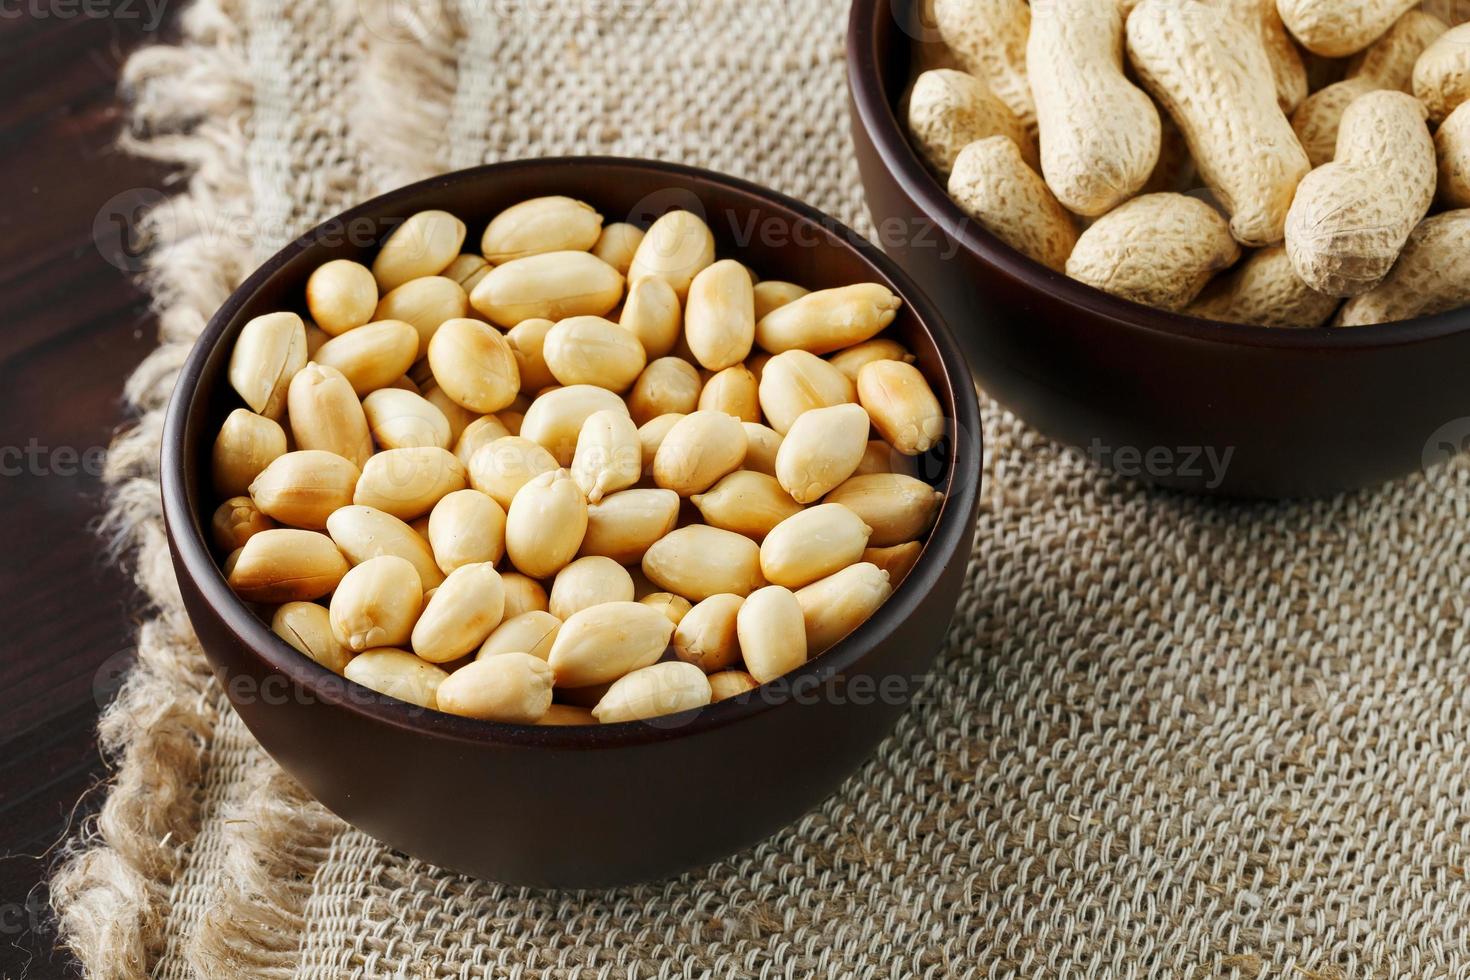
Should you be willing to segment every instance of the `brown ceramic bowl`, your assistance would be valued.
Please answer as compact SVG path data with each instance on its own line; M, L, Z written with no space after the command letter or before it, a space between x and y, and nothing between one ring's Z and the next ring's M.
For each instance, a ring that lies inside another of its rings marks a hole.
M182 372L168 412L163 440L162 479L164 508L181 592L206 654L240 715L270 754L329 808L372 835L425 860L498 881L539 886L605 886L666 876L719 859L782 828L821 801L866 758L896 722L940 647L960 592L975 523L981 454L977 401L960 352L928 301L887 258L846 229L805 205L743 181L682 166L612 158L566 158L495 164L417 183L358 206L288 245L245 282L215 315ZM726 254L737 254L761 273L819 287L882 280L905 301L891 332L912 348L953 423L951 436L923 462L948 498L912 574L870 621L804 668L743 698L655 721L566 728L496 725L420 709L345 681L289 647L228 588L205 534L215 501L207 476L210 447L224 416L237 402L224 375L233 340L246 320L268 311L300 308L309 271L331 258L365 259L390 224L424 208L444 208L466 219L475 244L489 218L511 203L545 194L570 194L594 204L610 220L648 221L672 207L701 208Z
M1410 321L1349 329L1281 330L1213 322L1136 305L1067 278L1018 253L965 217L911 147L896 112L910 76L912 40L929 36L916 21L915 0L853 0L849 22L848 63L853 135L868 202L885 248L934 300L963 345L976 379L985 390L1041 431L1126 475L1183 488L1248 496L1313 496L1382 483L1451 456L1449 445L1470 437L1470 391L1463 370L1470 361L1470 309Z

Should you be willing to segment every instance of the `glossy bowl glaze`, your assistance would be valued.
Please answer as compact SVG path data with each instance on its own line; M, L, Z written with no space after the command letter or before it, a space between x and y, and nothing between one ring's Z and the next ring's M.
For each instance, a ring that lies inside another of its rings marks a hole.
M1212 322L1124 301L1056 273L1018 253L966 217L911 148L896 112L911 74L912 44L932 32L917 22L914 0L854 0L849 22L848 65L853 137L869 205L885 249L935 302L960 341L981 387L1036 428L1122 474L1191 490L1261 497L1315 496L1380 484L1451 456L1448 446L1470 435L1470 387L1463 378L1470 360L1470 309L1410 321L1349 329L1282 330Z
M270 754L331 810L367 832L417 857L467 873L511 883L541 886L605 886L667 876L716 860L777 831L820 802L869 755L901 715L941 644L961 589L976 517L981 452L978 410L971 381L955 342L930 305L893 263L845 228L807 206L741 180L670 164L607 158L562 158L489 165L417 183L356 207L285 247L242 285L211 320L180 376L166 419L162 459L163 502L180 589L204 649L239 714ZM312 269L331 258L367 259L385 230L415 211L441 207L465 218L474 244L488 219L511 203L547 194L568 194L594 204L607 219L646 223L673 207L699 210L714 229L722 254L739 256L760 273L817 288L863 281L885 281L905 302L890 332L910 346L952 421L950 437L922 462L947 497L927 545L910 575L869 622L802 669L743 698L651 722L568 728L511 726L449 716L381 696L329 672L276 638L259 615L230 591L206 540L213 500L207 474L210 445L235 398L224 375L233 339L251 317L278 309L302 309L304 282Z

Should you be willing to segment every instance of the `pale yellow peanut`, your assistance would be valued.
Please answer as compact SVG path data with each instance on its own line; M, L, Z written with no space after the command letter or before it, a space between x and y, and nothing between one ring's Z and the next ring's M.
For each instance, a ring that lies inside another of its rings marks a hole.
M1234 17L1243 24L1259 39L1270 66L1278 104L1284 113L1291 113L1303 100L1309 92L1307 73L1299 53L1282 20L1275 0L1204 0L1208 5L1213 6Z
M547 611L533 609L506 619L487 637L476 656L481 659L517 652L526 653L544 660L548 659L562 621Z
M665 280L656 276L647 276L632 281L619 320L619 325L637 338L650 359L667 356L681 340L683 322L680 300L673 287Z
M454 445L454 452L457 458L468 467L476 452L480 449L491 444L497 440L512 434L498 416L492 414L480 417L468 425L460 435Z
M295 601L283 604L275 610L271 620L271 630L294 648L335 673L342 674L353 653L339 642L332 633L329 611L318 603Z
M346 377L359 397L392 384L409 370L418 356L419 335L412 326L401 321L385 320L362 325L328 341L317 350L311 359L317 363L336 368Z
M475 452L467 468L470 485L476 490L489 496L504 509L508 508L518 491L535 477L558 469L558 462L544 447L521 436L507 436L495 440Z
M672 413L686 414L696 410L701 394L701 379L697 370L688 362L678 357L660 357L650 362L637 379L627 397L628 409L633 421L640 426L658 416Z
M336 510L351 504L360 472L352 462L334 454L318 450L299 450L278 456L250 483L249 494L263 513L282 524L314 530L325 530L327 518Z
M608 410L627 413L626 403L614 392L596 385L576 384L549 391L537 397L526 412L519 435L545 447L561 466L570 466L583 425L588 417L599 411Z
M599 604L579 611L562 622L547 660L555 673L557 687L580 688L611 682L632 671L656 662L668 646L674 627L667 617L656 608L631 601Z
M872 361L889 360L911 363L915 360L914 355L898 341L884 337L878 337L854 345L827 356L826 360L856 384L858 370Z
M287 452L287 436L278 422L244 409L235 409L226 418L213 444L211 454L211 479L216 494L220 496L237 496L245 493L252 481L275 459Z
M1184 311L1191 315L1224 322L1251 324L1264 327L1303 328L1320 326L1328 320L1340 302L1340 298L1320 293L1308 286L1296 272L1284 246L1272 246L1257 250L1226 274L1216 278Z
M308 278L305 292L308 309L314 322L329 335L335 336L368 323L378 302L378 286L370 270L359 263L339 258L317 267Z
M752 422L743 422L742 426L747 436L747 453L742 465L744 469L775 476L775 463L783 437L773 429L764 424Z
M793 515L773 528L761 544L760 555L762 575L771 583L793 589L809 584L859 560L867 544L871 530L854 512L839 504L828 503L812 507Z
M736 625L737 615L744 601L742 596L730 594L716 594L699 601L681 619L673 632L672 643L675 654L680 660L698 667L707 674L727 669L738 663L741 657Z
M373 441L383 449L426 447L448 448L451 440L450 423L442 411L422 396L411 391L395 388L382 388L368 394L361 402Z
M984 79L995 94L1018 118L1033 133L1036 125L1036 112L1026 68L1026 52L1031 22L1031 10L1025 0L933 0L934 22L942 39L963 69L974 76Z
M641 425L638 432L642 456L642 462L645 473L650 473L659 447L673 426L686 416L681 413L668 413L656 417Z
M1004 136L994 136L967 144L958 155L948 181L948 192L962 210L989 232L1028 257L1056 271L1062 271L1079 234L1074 218L1058 201L1040 175L1026 164L1014 142Z
M1151 175L1159 156L1161 136L1159 113L1147 96L1127 78L1123 69L1123 14L1115 0L1077 0L1069 4L1045 3L1032 8L1032 26L1027 45L1026 64L1036 108L1041 148L1040 170L1053 193L1070 211L1089 216L1102 215L1139 192Z
M241 495L232 497L223 502L214 512L211 519L211 534L213 542L221 552L228 553L242 547L254 534L276 527L276 523L263 513L250 497Z
M419 574L422 589L427 592L442 583L445 576L437 565L429 542L404 521L376 508L353 505L336 510L327 520L327 531L331 539L351 563L359 564L371 558L383 555L393 555L409 561Z
M447 494L466 487L468 480L466 469L453 454L439 447L412 447L382 451L371 457L364 466L354 494L353 503L376 508L404 520L411 520L426 514Z
M614 308L622 297L624 281L616 269L586 251L558 251L527 256L498 265L477 284L470 297L470 304L497 326L509 328L527 319L538 318L556 320L583 315L604 316Z
M850 478L826 496L825 502L840 504L857 514L872 531L868 543L871 547L887 547L918 539L930 529L943 501L943 494L916 478L901 474L870 474Z
M222 571L228 582L233 579L235 567L244 550L243 545L230 552L223 560L221 566Z
M650 666L633 672L614 683L592 711L599 723L606 724L649 719L700 708L711 703L712 691L703 673L691 665L675 661Z
M810 292L805 288L793 283L775 280L766 280L756 284L753 289L754 312L757 323L769 313L798 299Z
M308 359L330 339L331 335L313 323L305 323L306 347Z
M625 222L606 225L591 249L592 253L616 269L624 276L628 274L634 255L645 234L641 228Z
M514 497L507 512L506 535L506 552L514 567L528 576L539 579L551 577L572 560L580 548L588 523L587 501L567 470L557 470L534 477Z
M1225 12L1197 3L1179 3L1174 0L1143 0L1127 19L1127 48L1130 60L1142 84L1180 126L1202 178L1230 217L1230 231L1241 244L1263 246L1281 242L1287 213L1298 183L1310 170L1310 162L1278 102L1270 65L1252 30Z
M755 327L753 286L749 271L736 260L721 260L698 272L691 284L685 309L685 336L691 352L699 363L708 370L719 371L740 363L749 355L753 343Z
M806 504L816 500L852 476L865 453L871 424L867 412L859 405L845 404L809 410L797 418L784 438L778 451L775 468L777 481L797 503Z
M655 592L637 599L641 604L648 605L661 611L674 625L676 629L682 620L690 611L693 607L688 600L669 592Z
M419 351L427 351L429 343L441 324L449 320L466 317L469 312L469 302L463 287L453 280L442 276L427 276L405 282L382 297L373 315L373 320L396 320L408 323L419 333Z
M1416 0L1278 0L1277 4L1280 15L1293 36L1309 51L1329 57L1343 57L1360 51L1380 36L1406 11L1415 5Z
M382 555L356 565L344 575L333 594L329 609L332 632L339 643L354 652L388 646L406 645L423 607L422 585L418 573L410 561L391 555Z
M515 408L497 413L497 416L512 435L519 435L524 419L524 412Z
M456 282L468 293L489 270L490 266L486 259L481 255L470 253L461 253L444 268L439 274Z
M706 382L699 394L697 409L704 411L713 411L733 416L743 422L758 423L761 417L758 390L758 383L754 374L741 363L717 372Z
M699 216L685 210L676 210L663 215L652 224L639 244L628 271L628 281L635 281L646 276L657 276L667 281L681 301L686 297L695 276L715 261L715 242L709 227Z
M367 420L361 404L347 379L337 369L317 364L307 364L292 379L288 395L288 420L296 448L323 450L343 457L361 468L373 453L373 444Z
M492 413L511 406L522 386L516 358L505 336L488 324L469 318L456 318L444 322L429 343L427 355L437 384L455 402L476 413Z
M504 587L500 576L490 562L465 564L453 570L428 600L412 629L411 640L413 652L429 663L445 663L459 659L478 649L502 620L504 608Z
M888 443L904 454L917 455L931 450L944 435L946 425L942 407L925 377L914 365L897 360L883 360L868 364L861 369L857 382L858 401L872 420L873 425Z
M545 361L544 346L546 337L554 325L554 321L544 318L531 318L522 321L510 329L505 336L517 363L522 391L536 391L556 383L556 379Z
M756 342L765 350L775 354L797 349L816 354L829 353L871 338L893 322L902 301L881 283L863 283L809 293L769 313L756 324Z
M442 668L425 662L406 651L395 649L380 649L366 651L355 656L346 666L343 673L350 680L379 693L425 708L437 708L436 691L449 676Z
M696 602L720 593L745 595L765 584L760 571L760 548L754 541L736 533L698 524L672 530L648 548L641 561L642 570L649 580L662 589Z
M744 535L759 542L778 524L802 510L802 506L789 495L774 476L750 470L739 470L724 477L703 494L692 495L690 499L708 525Z
M1438 163L1438 199L1442 206L1449 209L1470 207L1470 105L1463 104L1454 110L1438 129L1435 135L1435 144Z
M678 519L680 499L672 490L656 489L631 489L607 495L598 502L588 506L588 526L580 550L583 555L607 557L621 564L639 563L649 547L673 530Z
M813 656L828 649L867 620L892 593L887 572L870 563L860 561L795 592L804 620L808 656Z
M545 661L523 652L512 652L504 655L472 662L454 671L438 687L436 697L437 710L456 715L507 724L538 724L551 707L553 675Z
M637 378L647 364L646 354L635 336L615 323L600 316L577 316L561 320L546 334L543 344L543 356L548 369L561 385L592 385L617 392L625 391Z
M590 503L595 504L607 494L633 486L642 477L642 457L637 428L625 412L604 410L591 414L584 423L578 441L571 468L573 478Z
M758 396L761 410L770 428L783 436L801 415L810 410L854 403L856 399L856 386L835 366L804 350L790 350L772 357L766 364L759 381Z
M503 618L507 620L532 611L548 611L548 597L545 590L538 581L518 572L506 571L501 576L505 594Z
M807 632L802 606L794 592L780 585L772 585L753 592L741 608L737 622L739 641L746 668L751 678L759 683L769 682L805 664L808 654Z
M1438 37L1417 59L1412 74L1412 92L1427 107L1429 118L1435 122L1441 122L1457 107L1470 99L1470 23L1457 25Z
M754 689L760 685L749 673L741 670L727 670L706 676L711 689L711 702L715 703L737 697Z
M1310 173L1301 183L1290 209L1286 229L1286 250L1297 273L1309 287L1330 295L1353 296L1370 290L1388 274L1413 229L1428 211L1435 193L1436 167L1434 144L1425 123L1424 108L1412 95L1380 90L1360 97L1344 112L1335 159Z
M716 412L696 411L677 421L669 430L657 449L653 463L653 479L660 488L673 490L683 497L706 490L722 477L739 468L746 452L746 437L741 422L731 416Z
M566 726L597 725L597 720L590 710L579 706L553 703L542 717L538 720L537 724L547 726Z
M463 489L447 494L434 507L429 515L427 534L437 566L447 575L462 566L478 563L495 565L504 554L506 514L503 508L488 495L473 489Z
M477 417L475 413L456 402L434 382L421 387L421 395L444 415L450 426L451 440L456 442ZM498 417L510 428L509 424L505 422L507 413L498 413Z
M1391 272L1373 290L1349 300L1333 322L1336 326L1353 326L1395 321L1436 314L1470 304L1470 209L1460 209L1431 216L1422 221L1412 233Z
M523 201L504 210L489 222L482 236L481 250L487 261L495 265L537 254L565 251L587 251L596 244L602 232L602 217L589 205L566 196L548 196Z
M923 543L918 541L911 541L887 547L871 547L864 550L861 561L873 564L887 573L892 587L897 588L907 576L918 559L923 549Z
M245 324L235 342L226 373L231 385L252 411L265 417L278 420L286 409L288 388L294 377L307 363L306 325L295 313L281 312L256 317Z
M1122 298L1167 310L1180 310L1195 298L1215 273L1235 263L1240 251L1225 220L1205 202L1182 194L1161 193L1139 196L1095 221L1080 237L1067 263L1066 275Z
M1034 166L1038 163L1035 143L1020 118L991 90L984 80L965 72L946 69L931 69L918 76L909 94L907 126L913 140L930 166L947 177L962 149L974 141L998 135L1010 138L1029 155L1029 163Z
M854 471L853 476L874 473L900 473L911 476L917 476L917 466L914 458L900 452L882 439L874 440L870 439L862 459Z
M557 572L549 594L549 613L563 621L582 609L605 603L634 601L634 585L628 571L611 558L599 556L586 556L574 560Z
M406 282L421 277L434 276L448 266L459 253L467 232L464 223L447 211L427 210L412 215L387 236L372 264L372 272L380 291L386 293Z

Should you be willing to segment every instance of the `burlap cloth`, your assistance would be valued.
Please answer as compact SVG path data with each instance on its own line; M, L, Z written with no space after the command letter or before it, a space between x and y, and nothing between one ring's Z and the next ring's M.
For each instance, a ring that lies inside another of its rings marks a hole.
M1467 639L1470 467L1463 462L1376 492L1305 505L1228 504L1150 491L1097 472L987 403L985 491L968 589L930 689L870 764L819 810L761 846L682 879L604 893L527 892L447 873L388 850L306 800L255 745L214 684L178 600L160 519L156 465L162 409L192 338L252 266L294 234L356 200L432 171L536 154L606 152L683 160L750 177L867 227L845 125L842 0L479 0L389 7L280 0L200 0L186 14L184 44L143 51L128 64L133 150L189 167L187 189L153 214L150 266L162 341L127 389L138 420L111 453L112 527L153 604L139 635L138 663L100 729L117 774L105 807L53 884L63 937L93 977L156 977L1136 976L1465 977L1470 974L1470 643Z

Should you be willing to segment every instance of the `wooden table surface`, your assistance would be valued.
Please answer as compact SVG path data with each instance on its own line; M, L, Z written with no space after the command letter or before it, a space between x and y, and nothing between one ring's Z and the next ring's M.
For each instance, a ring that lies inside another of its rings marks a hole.
M178 2L163 8L162 26L154 23L159 6L133 0L28 0L0 7L0 163L0 294L5 296L0 358L0 525L5 528L0 578L0 792L0 978L74 976L77 965L56 948L44 881L61 839L98 805L106 772L93 735L97 717L129 659L140 599L123 572L107 564L94 529L103 507L100 454L123 419L122 383L155 342L156 322L131 276L106 260L93 227L113 196L132 189L167 190L163 167L128 157L113 147L125 112L115 88L126 53L146 43L175 39Z

